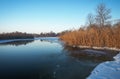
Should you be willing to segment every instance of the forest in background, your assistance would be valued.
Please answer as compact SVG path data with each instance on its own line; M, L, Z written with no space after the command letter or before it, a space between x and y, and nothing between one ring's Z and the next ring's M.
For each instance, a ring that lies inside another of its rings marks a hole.
M13 32L9 33L1 33L0 36L0 40L11 39L26 39L33 38L35 37L31 34L19 32Z
M97 13L93 15L94 14L90 14L92 13L88 14L87 19L87 25L76 30L72 30L68 31L65 33L61 35L60 34L60 39L64 41L66 45L73 46L86 46L95 47L93 46L98 47L109 47L120 48L120 20L115 21L117 22L110 21L111 19L111 14L110 16L111 10L107 8L106 8L105 4L102 3L98 5L95 11Z
M39 34L31 33L25 33L27 32L24 33L16 31L16 32L5 33L1 33L0 36L0 40L11 39L27 39L37 37L55 37L59 35L59 33L57 33L50 31L52 32L43 33L43 32Z

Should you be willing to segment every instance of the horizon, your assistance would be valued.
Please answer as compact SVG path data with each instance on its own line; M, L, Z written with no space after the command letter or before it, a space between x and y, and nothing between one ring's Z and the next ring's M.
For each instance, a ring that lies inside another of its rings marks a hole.
M0 33L7 32L13 32L17 31L21 32L34 33L48 32L52 31L56 33L66 30L74 29L78 29L79 28L86 23L86 18L89 13L95 13L96 6L100 3L104 3L106 6L106 7L111 9L111 12L112 20L115 20L120 18L119 15L120 14L119 7L120 7L119 3L120 1L118 0L80 0L0 0L0 11L1 9L0 18Z

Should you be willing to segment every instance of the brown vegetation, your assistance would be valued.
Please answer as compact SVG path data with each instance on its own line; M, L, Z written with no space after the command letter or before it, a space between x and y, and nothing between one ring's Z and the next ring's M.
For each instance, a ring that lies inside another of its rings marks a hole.
M68 45L73 45L78 46L80 45L85 46L89 46L93 47L91 46L104 47L111 47L120 48L120 23L118 24L117 24L113 26L107 26L107 25L103 27L98 27L97 25L93 25L89 27L85 28L80 28L79 30L75 30L70 32L65 33L65 34L60 36L60 40L61 39Z
M61 39L68 45L74 46L73 45L77 46L81 45L82 46L89 46L94 47L92 46L103 47L111 47L120 48L120 22L118 22L114 24L112 24L108 23L111 16L109 15L110 11L110 9L106 9L105 5L101 4L99 5L98 6L96 10L96 16L94 16L91 14L88 15L88 22L86 23L90 23L86 26L88 27L82 28L78 29L80 30L75 30L68 32L67 32L64 34L60 36L60 40Z

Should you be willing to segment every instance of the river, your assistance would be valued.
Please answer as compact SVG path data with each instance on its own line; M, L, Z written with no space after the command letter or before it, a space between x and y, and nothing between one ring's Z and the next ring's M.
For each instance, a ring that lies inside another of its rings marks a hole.
M88 77L91 73L94 68L99 64L106 61L110 61L113 60L113 56L114 56L118 53L114 51L105 50L101 50L85 49L75 48L67 46L66 47L62 41L61 41L56 37L47 37L45 38L36 38L33 40L24 40L14 41L3 43L0 44L0 79L84 79Z

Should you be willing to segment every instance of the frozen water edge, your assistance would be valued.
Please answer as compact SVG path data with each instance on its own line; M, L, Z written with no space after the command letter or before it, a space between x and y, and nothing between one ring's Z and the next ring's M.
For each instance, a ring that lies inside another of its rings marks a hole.
M29 39L31 38L25 39L12 39L4 40L0 40L0 43L5 43L17 41L32 40L43 40L54 41L58 41L58 38L56 37L34 37L36 38L33 38Z
M96 47L84 46L77 46L80 48L87 48L100 49L106 49L111 50L120 51L120 49L111 47ZM73 46L74 48L74 45Z
M10 42L19 41L30 40L34 40L34 38L32 39L16 39L4 40L0 40L0 43L6 43Z
M102 63L95 68L92 72L90 76L87 77L87 79L120 79L120 53L118 54L113 58L116 60L112 61L109 61Z

